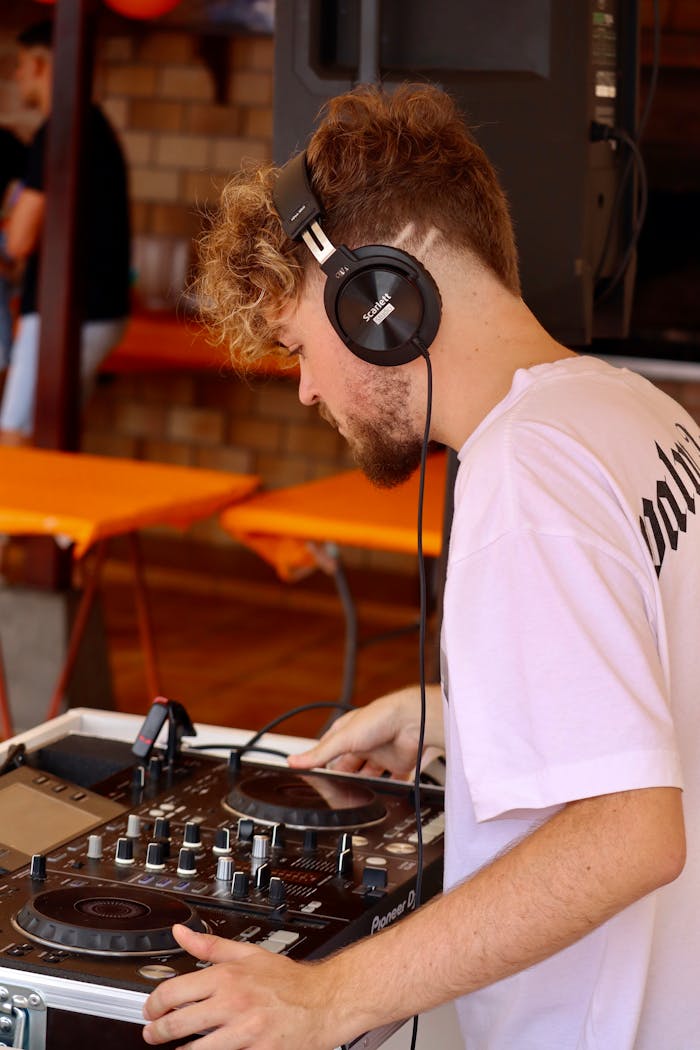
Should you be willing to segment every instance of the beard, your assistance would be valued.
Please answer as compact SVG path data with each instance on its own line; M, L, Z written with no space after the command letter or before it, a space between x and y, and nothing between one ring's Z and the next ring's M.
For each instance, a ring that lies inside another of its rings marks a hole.
M368 422L357 421L353 425L352 436L348 442L354 459L369 481L381 488L393 488L405 482L420 465L423 442L421 437L404 435L400 437L393 437L384 428Z
M381 488L393 488L405 482L420 465L423 445L423 435L413 431L406 417L406 400L407 384L402 376L399 383L395 375L393 385L388 382L379 384L379 413L382 421L378 423L356 414L348 415L343 432L354 460L370 482ZM318 410L321 417L337 429L339 425L326 405L321 403ZM383 379L390 380L386 374Z

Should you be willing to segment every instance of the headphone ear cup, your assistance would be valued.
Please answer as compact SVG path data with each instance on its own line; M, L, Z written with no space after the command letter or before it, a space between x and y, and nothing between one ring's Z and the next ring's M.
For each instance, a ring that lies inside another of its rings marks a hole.
M419 261L406 253L388 246L371 245L358 248L351 253L353 264L329 275L324 290L324 304L330 322L345 344L356 356L372 364L394 366L410 362L426 351L432 343L439 328L441 313L441 302L438 289L432 277Z

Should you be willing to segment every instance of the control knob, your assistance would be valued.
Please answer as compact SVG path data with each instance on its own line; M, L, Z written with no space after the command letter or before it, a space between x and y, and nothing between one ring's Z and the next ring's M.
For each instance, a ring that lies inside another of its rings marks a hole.
M183 836L183 845L190 847L196 847L201 845L201 831L198 823L190 821L185 824Z
M164 847L162 842L156 841L150 841L147 847L145 865L146 870L153 871L159 871L164 869L165 865Z
M352 833L344 832L339 835L337 846L337 856L346 851L349 851L352 857L353 844L352 843Z
M130 865L134 863L133 840L128 837L121 837L117 840L115 855L115 863L122 865Z
M179 852L177 874L181 876L192 876L196 874L195 854L193 850L184 846Z
M222 828L217 828L215 834L215 838L213 846L213 851L215 855L226 855L232 853L230 837L230 832L227 826Z
M282 848L285 844L285 833L286 829L284 823L277 823L272 827L271 838L271 847L273 850Z
M258 866L254 874L255 888L259 890L264 890L268 888L271 877L271 867L269 863L264 862Z
M170 820L166 817L158 817L155 821L153 833L154 839L170 840Z
M379 868L366 864L363 870L362 877L362 883L366 893L375 894L380 894L386 891L388 883L388 875L385 868Z
M103 853L103 839L101 834L91 834L88 839L87 858L91 860L98 860L102 859Z
M256 834L253 839L252 848L252 857L256 860L264 860L268 858L270 851L270 839L268 835L264 834Z
M336 858L336 876L343 878L352 875L353 871L353 857L352 834L345 832L340 834L337 845Z
M346 849L338 854L336 860L336 876L345 878L351 876L353 872L353 861L352 850Z
M234 899L241 899L247 896L249 889L249 877L247 873L238 869L233 875L231 892Z
M283 879L277 876L272 876L269 881L268 896L270 903L275 907L280 907L285 904L286 896L286 887Z
M141 831L141 818L136 814L128 814L127 822L126 835L130 838L139 838Z
M216 870L216 880L222 882L231 883L233 878L233 859L229 856L222 856L218 858Z
M248 841L252 840L254 832L254 823L252 819L248 818L240 818L237 827L237 833L239 841Z
M32 855L30 865L30 878L34 880L41 881L46 880L46 856L40 853Z

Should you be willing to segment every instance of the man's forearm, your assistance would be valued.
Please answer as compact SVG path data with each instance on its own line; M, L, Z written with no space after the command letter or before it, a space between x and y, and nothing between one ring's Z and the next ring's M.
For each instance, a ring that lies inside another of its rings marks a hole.
M39 191L24 189L19 195L7 219L5 230L5 247L6 253L12 260L22 260L27 258L38 246L43 225L45 209L45 195Z
M466 882L383 933L358 944L319 965L319 975L326 989L329 1013L338 1024L337 1038L349 1038L364 1030L423 1011L511 975L568 946L630 904L679 875L685 857L680 791L671 788L627 792L573 803Z

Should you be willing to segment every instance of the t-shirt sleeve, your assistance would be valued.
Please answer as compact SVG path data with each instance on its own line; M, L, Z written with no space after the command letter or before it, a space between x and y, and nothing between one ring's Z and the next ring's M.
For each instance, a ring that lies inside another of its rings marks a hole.
M652 786L683 786L666 681L644 586L628 567L609 553L572 536L544 535L525 528L504 534L485 548L451 564L446 587L443 643L446 660L446 696L459 737L461 757L478 821L520 810L542 809L597 795Z

